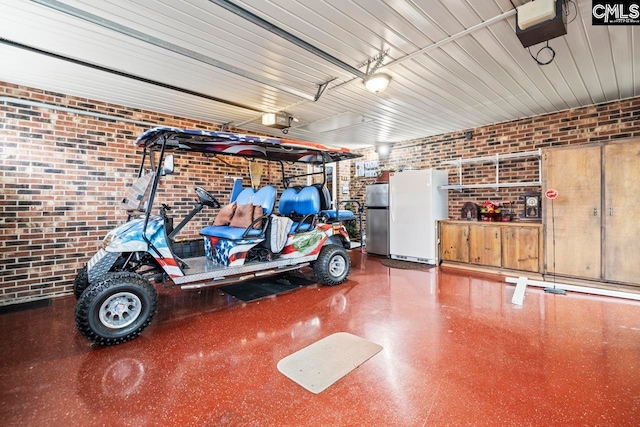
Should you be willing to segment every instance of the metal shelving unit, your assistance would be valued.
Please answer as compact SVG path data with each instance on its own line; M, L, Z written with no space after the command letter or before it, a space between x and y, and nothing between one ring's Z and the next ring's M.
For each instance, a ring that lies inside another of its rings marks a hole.
M441 165L451 165L458 166L459 184L454 184L444 185L439 188L446 189L458 190L467 189L493 188L497 189L505 187L514 187L541 186L541 181L521 182L508 182L500 183L499 178L499 166L501 160L524 158L541 158L542 150L538 150L525 152L505 154L497 154L493 156L487 156L463 159L463 158L441 162ZM475 163L495 163L496 175L495 183L475 184L462 184L463 165ZM541 163L539 160L539 170L538 177L541 178Z

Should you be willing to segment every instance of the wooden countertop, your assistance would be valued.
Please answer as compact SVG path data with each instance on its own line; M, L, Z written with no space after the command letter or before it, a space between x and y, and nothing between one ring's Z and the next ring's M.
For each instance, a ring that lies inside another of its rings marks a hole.
M541 227L542 225L541 221L509 221L505 222L501 221L480 221L458 220L440 220L439 222L443 223L452 224L464 224L478 226L507 226L530 227Z

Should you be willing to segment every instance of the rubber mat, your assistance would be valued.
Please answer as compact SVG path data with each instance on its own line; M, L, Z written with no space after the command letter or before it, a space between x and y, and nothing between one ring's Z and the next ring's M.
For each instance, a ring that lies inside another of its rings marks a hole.
M237 284L222 286L217 289L225 293L245 302L248 302L289 291L316 283L315 281L296 276L281 276L279 277L266 278L242 282Z
M309 391L316 394L320 393L382 350L383 347L360 337L344 332L339 332L324 338L280 360L277 366L280 372Z
M436 267L433 265L422 263L407 261L391 259L383 259L381 262L382 265L393 268L403 269L426 270Z

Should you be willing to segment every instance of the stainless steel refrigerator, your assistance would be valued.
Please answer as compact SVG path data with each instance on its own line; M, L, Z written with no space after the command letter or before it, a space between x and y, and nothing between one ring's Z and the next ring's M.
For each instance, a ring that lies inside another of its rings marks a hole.
M380 255L387 257L390 255L389 249L389 184L385 183L366 185L366 249L368 253Z

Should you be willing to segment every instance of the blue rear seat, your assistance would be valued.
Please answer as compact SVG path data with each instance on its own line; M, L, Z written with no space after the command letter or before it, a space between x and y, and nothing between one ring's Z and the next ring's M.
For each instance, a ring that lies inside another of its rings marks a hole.
M266 186L257 191L251 188L247 188L241 191L235 200L238 205L245 204L261 205L263 209L263 215L268 216L272 213L275 203L277 193L274 187L270 186ZM235 240L242 239L245 232L246 228L228 226L208 226L201 229L200 234L204 236L217 237ZM246 237L259 237L263 235L264 227L260 229L249 228Z
M290 217L294 221L290 230L290 233L303 231L307 231L314 227L316 218L320 210L320 198L317 190L313 187L303 187L302 189L290 188L284 191L280 198L278 210L281 215Z
M343 209L337 211L334 209L330 209L331 205L331 197L329 192L326 186L322 184L314 184L313 187L315 187L320 196L321 208L319 214L321 218L325 218L327 222L334 222L352 220L356 219L355 215L352 211Z

